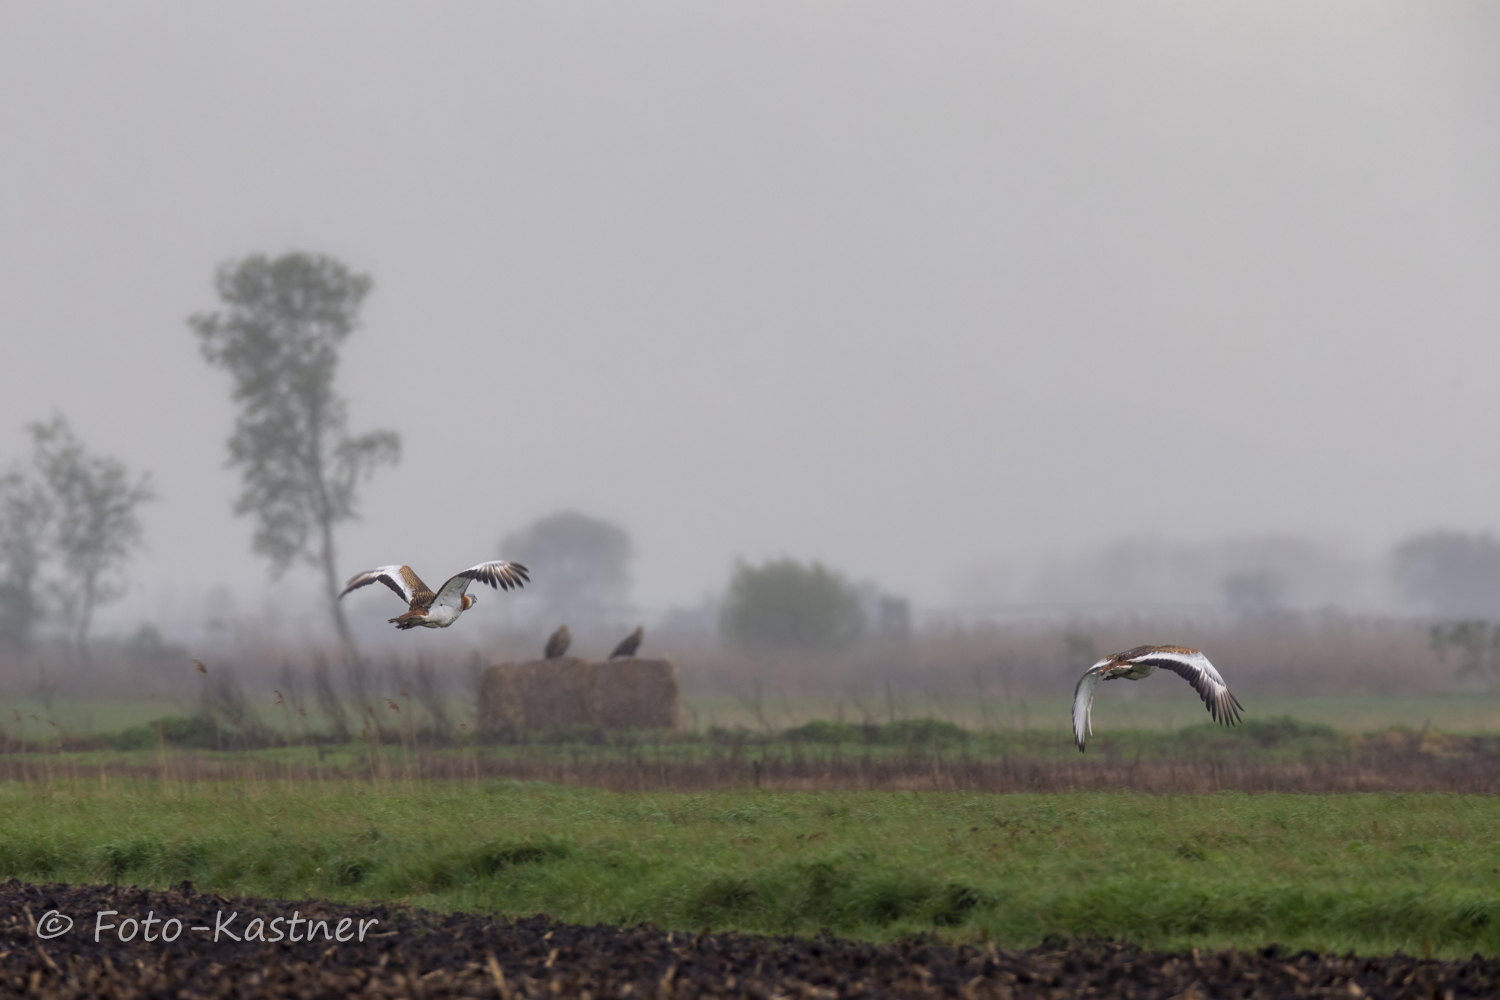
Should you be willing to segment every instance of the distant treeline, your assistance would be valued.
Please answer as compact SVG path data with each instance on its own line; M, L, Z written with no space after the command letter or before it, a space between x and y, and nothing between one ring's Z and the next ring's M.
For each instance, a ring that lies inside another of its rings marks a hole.
M890 695L998 699L1069 695L1078 677L1100 656L1143 643L1178 643L1204 649L1242 697L1326 694L1410 695L1496 687L1500 673L1490 647L1496 628L1389 619L1284 615L1255 622L1131 621L1071 625L987 625L913 630L907 637L865 642L843 651L746 650L709 642L656 638L652 653L674 660L685 696L721 694L738 698L835 694L875 716ZM334 651L247 646L204 658L206 674L196 671L189 651L153 642L96 650L86 657L66 648L0 654L0 699L104 699L161 700L179 703L185 716L206 699L220 704L221 715L249 720L315 709L337 715L336 705L350 706L341 727L346 736L372 721L383 727L388 700L422 703L441 730L455 727L444 705L473 698L480 671L491 663L536 656L528 636L442 659L423 657L367 657L351 661ZM1170 685L1146 683L1132 690L1147 698L1165 692Z

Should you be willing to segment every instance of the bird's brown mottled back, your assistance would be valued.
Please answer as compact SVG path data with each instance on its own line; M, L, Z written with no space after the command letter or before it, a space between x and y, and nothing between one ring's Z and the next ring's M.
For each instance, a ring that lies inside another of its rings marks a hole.
M409 604L410 611L416 611L426 609L430 607L436 595L415 573L409 566L402 566L400 571L404 580L412 592L412 598Z

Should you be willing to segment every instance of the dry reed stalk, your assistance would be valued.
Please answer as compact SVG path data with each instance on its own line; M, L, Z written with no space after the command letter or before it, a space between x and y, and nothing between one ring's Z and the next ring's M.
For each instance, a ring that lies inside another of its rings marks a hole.
M165 749L164 726L161 720L157 720L156 725L159 741L159 772L158 779L164 787L168 776L166 753Z
M416 699L424 706L431 720L434 733L445 740L452 735L453 725L448 715L442 699L432 667L424 658L419 657L415 674ZM477 651L472 654L471 666L473 674L477 677L480 672L478 661L479 655Z
M481 780L480 757L478 745L471 740L471 747L473 770L473 778L476 791L480 788Z
M321 748L317 741L316 735L312 736L314 759L314 773L321 789L324 776L323 772L322 755Z
M18 726L21 750L23 779L28 798L31 794L32 790L27 749L25 738L24 722L22 714L16 710L12 710Z
M288 707L283 693L278 689L272 689L276 696L275 705L281 708L283 728L279 736L284 747L290 748L290 740L288 735L290 731L290 722L288 714ZM291 791L291 763L288 759L283 765L283 788L286 793ZM272 733L273 748L278 734Z
M214 711L208 689L208 669L202 661L194 659L193 663L196 671L203 677L200 690L200 702L213 719L215 728L217 745L219 753L223 752L222 732L218 718L218 713Z
M50 757L45 751L44 745L39 743L39 752L41 756L43 765L43 774L42 787L44 795L52 793L53 775ZM39 717L34 714L30 714L31 721L41 724Z
M300 718L299 729L299 759L302 766L304 781L308 780L309 776L307 754L307 727L305 706L299 704L298 713Z
M422 774L422 767L417 735L415 713L412 709L411 697L406 690L402 689L398 694L406 703L405 718L407 722L412 754L417 778L420 781Z
M375 737L374 729L370 722L366 722L366 725L362 728L361 733L366 739L366 748L369 760L372 789L377 793L379 792L379 778L376 758ZM367 705L366 709L367 715L374 716L372 712Z
M402 723L401 708L393 699L386 698L387 705L396 715L397 731L402 751L404 779L409 792L412 786L412 777L410 763L407 752L406 731Z

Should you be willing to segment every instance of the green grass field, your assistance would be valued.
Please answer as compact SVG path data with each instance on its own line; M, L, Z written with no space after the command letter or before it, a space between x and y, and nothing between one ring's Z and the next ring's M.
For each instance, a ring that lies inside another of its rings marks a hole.
M712 727L784 730L818 719L849 721L936 718L972 730L1067 731L1072 701L1065 695L1046 699L906 696L857 698L766 695L757 701L731 695L690 695L683 697L683 718L689 730L706 731ZM1431 727L1452 733L1500 732L1500 692L1398 696L1367 695L1246 698L1246 719L1288 717L1349 732L1367 732L1396 726ZM199 704L195 693L177 701L56 699L49 707L37 699L8 698L0 702L0 727L13 738L23 728L31 739L50 734L49 719L70 736L85 736L141 726L161 717L193 715ZM1123 729L1169 730L1202 723L1206 717L1201 703L1189 688L1141 696L1136 688L1118 687L1101 689L1094 707L1095 732ZM453 699L447 707L454 720L473 721L474 707L467 699ZM258 715L274 728L283 722L268 693L258 708Z
M469 760L704 761L742 752L751 757L963 757L1074 761L1065 702L891 700L880 707L831 699L704 699L686 700L689 731L473 747L472 743L408 746L412 732L383 746L312 739L279 710L260 712L283 745L251 751L187 718L195 703L107 702L6 703L7 765L26 782L0 782L0 878L162 884L191 878L201 889L244 895L400 900L435 909L548 914L565 920L809 934L823 930L877 941L914 932L1023 948L1051 935L1120 937L1148 947L1252 947L1274 942L1298 948L1463 955L1500 949L1500 799L1449 795L1189 795L731 791L619 793L500 780L448 781L431 775L466 774ZM1182 699L1100 695L1088 760L1322 761L1352 759L1367 742L1352 734L1400 726L1472 733L1500 730L1500 696L1305 698L1250 703L1245 723L1231 730L1212 725L1189 690ZM428 762L428 777L409 781L408 751ZM106 737L62 753L57 735Z
M711 726L786 729L817 719L844 719L848 721L936 718L973 730L1068 730L1071 710L1070 687L1055 698L933 697L894 696L889 703L884 698L792 697L764 696L758 701L726 695L686 696L683 700L684 717L691 728L707 729ZM1418 728L1429 725L1450 733L1500 732L1500 692L1399 695L1304 695L1267 698L1243 696L1247 719L1289 716L1308 723L1327 725L1346 732L1365 732L1399 726ZM1112 728L1143 729L1172 729L1199 724L1206 716L1202 703L1190 688L1161 689L1143 696L1139 689L1117 684L1100 688L1093 708L1096 732Z
M17 741L1 759L10 778L88 772L103 768L195 779L227 777L236 773L344 777L365 773L451 777L516 761L578 767L596 764L705 764L734 758L789 762L883 761L930 764L934 756L948 760L1081 762L1070 732L1055 730L963 730L941 719L912 719L868 726L822 720L769 735L752 730L717 730L706 733L658 731L600 733L588 729L536 736L524 742L416 741L410 730L388 730L383 745L361 737L342 743L297 732L270 732L262 743L246 742L239 733L204 718L172 717L61 747L51 729L21 752ZM1284 717L1248 720L1232 728L1205 722L1175 730L1115 729L1090 739L1091 760L1258 763L1343 762L1395 737L1426 745L1445 738L1409 730L1360 735ZM1440 750L1463 745L1447 739ZM1474 760L1474 766L1489 766L1485 758Z
M435 909L548 914L565 920L792 933L832 932L877 940L925 930L953 940L993 940L1004 946L1032 946L1048 935L1101 935L1155 947L1255 946L1275 941L1296 948L1465 955L1500 950L1500 799L1441 795L1319 796L982 795L950 793L618 793L499 781L372 785L354 781L166 782L118 778L53 782L46 794L0 783L0 878L165 885L189 878L203 890L287 898L396 899Z

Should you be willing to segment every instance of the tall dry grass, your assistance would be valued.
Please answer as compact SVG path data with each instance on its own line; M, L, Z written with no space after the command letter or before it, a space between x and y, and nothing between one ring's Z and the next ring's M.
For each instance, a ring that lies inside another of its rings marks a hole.
M1432 649L1427 622L1329 615L1289 615L1234 622L1152 619L1054 624L986 624L927 628L905 641L887 641L836 654L755 653L706 644L674 651L685 693L744 690L754 683L792 693L851 693L878 707L888 685L897 694L1029 696L1070 692L1074 681L1101 656L1142 644L1181 644L1203 649L1240 691L1251 696L1327 694L1417 694L1454 690L1466 684L1500 686L1500 675L1463 679L1453 663L1441 661Z
M894 718L893 703L916 696L967 699L980 706L1023 698L1066 698L1080 674L1100 655L1142 643L1175 642L1205 649L1244 701L1291 695L1413 695L1500 687L1500 671L1461 676L1458 664L1441 660L1430 645L1428 622L1326 615L1280 615L1251 622L1154 619L927 627L903 641L872 642L843 653L753 652L667 635L652 635L653 653L672 657L683 696L729 695L768 716L788 698L834 695L854 718ZM331 650L248 645L201 658L211 667L207 676L197 675L185 655L145 661L107 652L82 658L69 649L0 654L0 703L22 699L34 704L70 699L153 699L178 706L174 714L206 713L232 742L266 743L268 729L284 739L289 729L305 727L332 741L396 742L404 731L451 742L474 730L477 683L486 665L534 655L518 638L502 638L489 647L440 658L426 655L344 657ZM295 724L272 707L277 689L293 698ZM1168 692L1170 685L1147 683L1130 692L1147 699ZM385 704L404 693L411 704L399 718Z
M111 781L122 788L136 779L153 779L168 787L197 782L236 782L248 795L267 795L297 783L366 783L374 792L415 791L425 783L501 779L623 791L704 791L746 789L818 791L859 790L1019 792L1139 791L1158 795L1228 791L1252 793L1441 792L1491 795L1500 793L1500 749L1493 738L1392 731L1377 739L1357 740L1326 752L1285 758L1242 752L1230 747L1184 749L1170 755L1110 752L1058 757L1023 751L998 755L972 752L954 744L913 746L884 754L851 747L842 752L815 753L793 742L756 743L739 740L704 744L690 753L655 741L624 748L527 744L494 751L466 743L454 748L424 748L408 735L396 746L368 740L328 761L307 746L247 754L161 748L159 754L131 756L65 752L58 746L0 754L0 782L13 781L38 795L90 785L107 794Z

